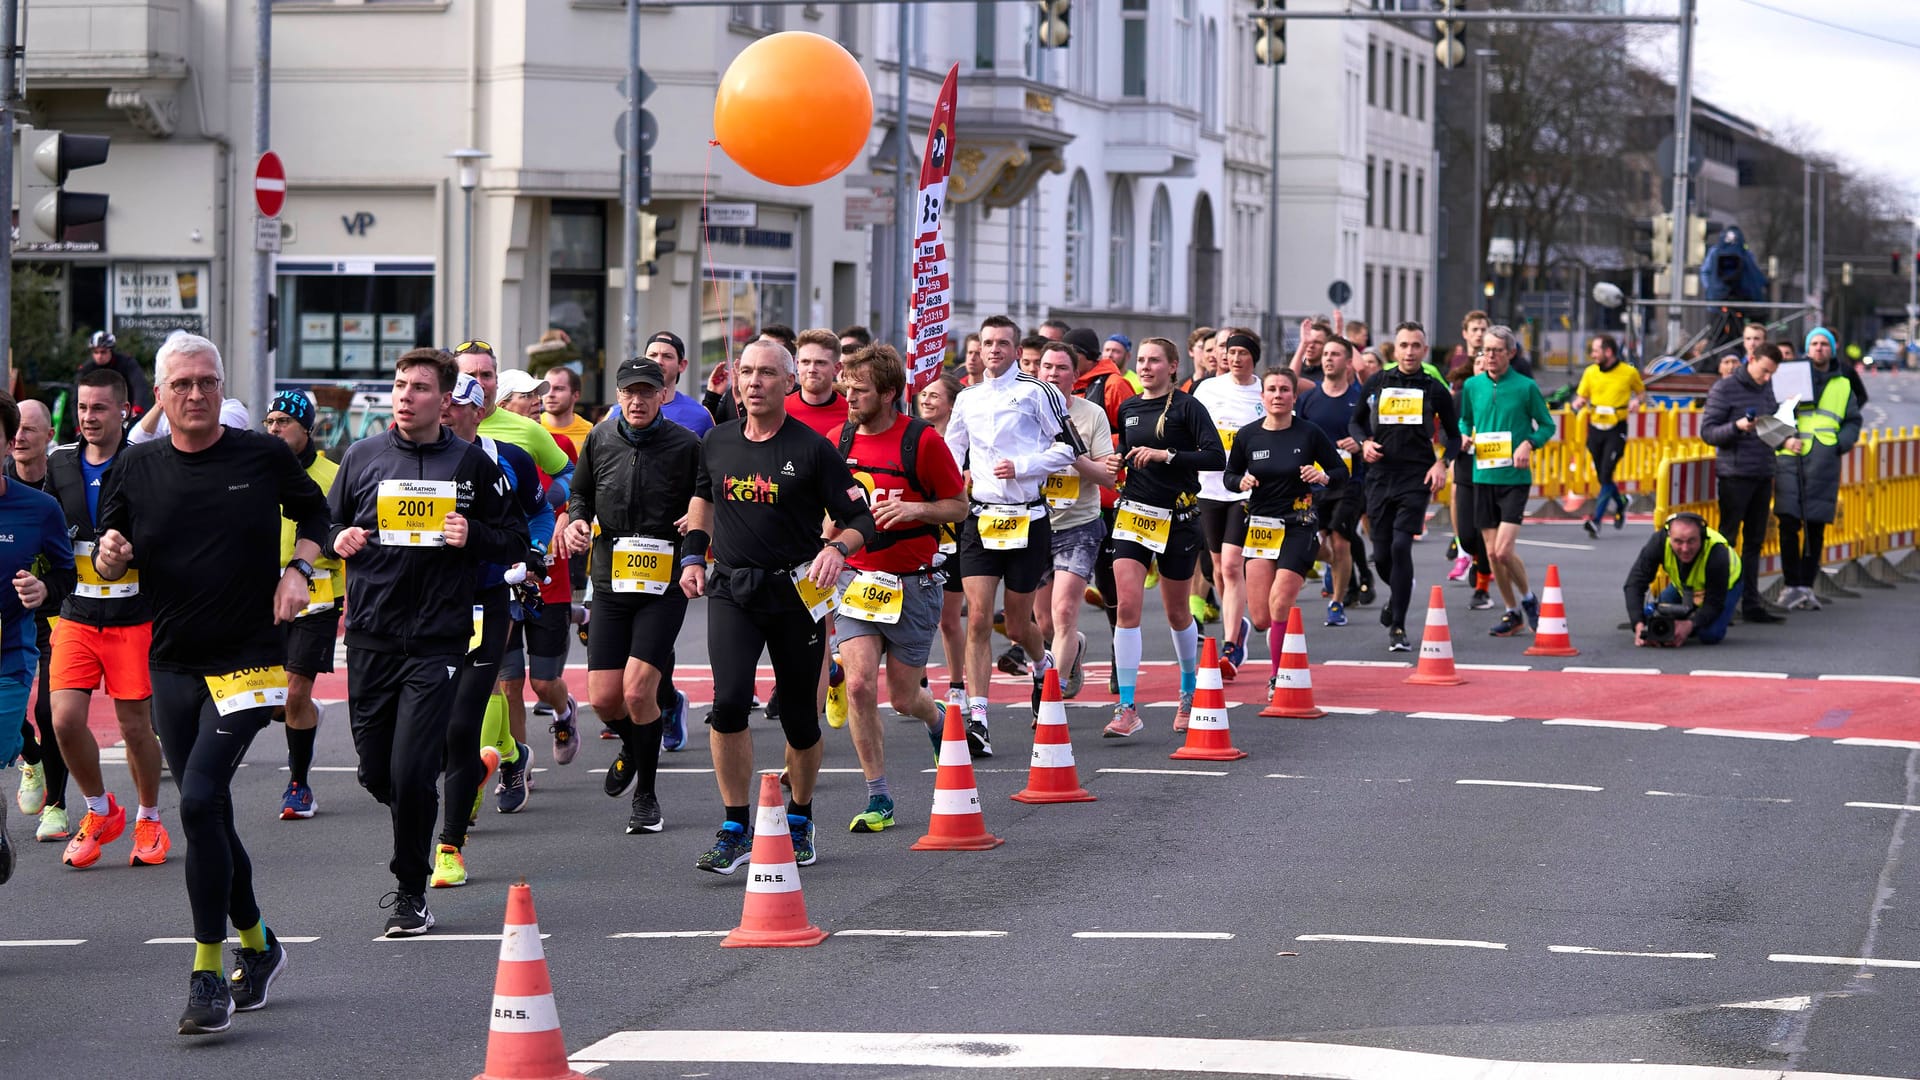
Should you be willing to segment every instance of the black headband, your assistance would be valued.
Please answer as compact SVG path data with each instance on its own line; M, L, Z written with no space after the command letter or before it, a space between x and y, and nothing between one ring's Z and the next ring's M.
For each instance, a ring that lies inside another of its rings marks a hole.
M1257 339L1247 334L1235 334L1228 337L1225 343L1225 348L1230 349L1237 347L1244 348L1248 351L1256 365L1261 359L1261 345Z

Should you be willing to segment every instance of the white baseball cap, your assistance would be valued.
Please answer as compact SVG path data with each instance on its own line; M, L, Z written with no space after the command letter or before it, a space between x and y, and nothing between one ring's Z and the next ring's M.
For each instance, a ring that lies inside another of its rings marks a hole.
M544 396L549 388L546 380L537 379L523 369L508 369L499 372L497 382L498 393L503 397L514 394L531 394L535 396Z

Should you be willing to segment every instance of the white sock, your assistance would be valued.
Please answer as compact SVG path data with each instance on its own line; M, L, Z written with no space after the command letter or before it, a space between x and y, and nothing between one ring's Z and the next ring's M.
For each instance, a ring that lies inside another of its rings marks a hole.
M84 798L89 812L105 816L109 811L108 795L103 794L99 796L85 796Z
M978 722L984 726L987 722L988 699L984 697L968 697L969 720Z
M141 820L160 821L160 811L157 806L151 807L142 805L138 808L137 815L137 820Z

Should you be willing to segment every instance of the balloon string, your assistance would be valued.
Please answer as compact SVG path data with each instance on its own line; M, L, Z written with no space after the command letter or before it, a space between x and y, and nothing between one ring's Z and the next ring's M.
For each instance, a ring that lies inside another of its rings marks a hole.
M725 310L721 365L727 364L731 355L733 317L730 304L724 309L720 308L723 302L718 275L715 269L711 249L711 231L708 221L709 184L711 179L713 149L719 145L718 139L710 139L703 178L701 202L701 221L703 256L711 293L717 311Z

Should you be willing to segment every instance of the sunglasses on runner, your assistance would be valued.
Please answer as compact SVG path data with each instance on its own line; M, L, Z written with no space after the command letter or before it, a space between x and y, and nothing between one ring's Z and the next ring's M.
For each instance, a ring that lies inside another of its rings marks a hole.
M454 350L455 356L472 352L483 352L489 355L495 355L495 350L490 343L480 340L470 340L458 344Z

